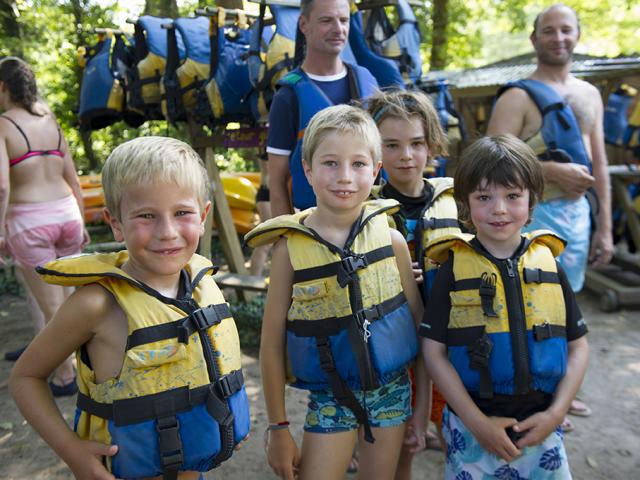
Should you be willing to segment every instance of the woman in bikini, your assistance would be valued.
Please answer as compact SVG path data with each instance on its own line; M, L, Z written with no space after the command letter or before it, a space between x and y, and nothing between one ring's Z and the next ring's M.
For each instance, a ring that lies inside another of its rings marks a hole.
M45 323L49 321L70 292L62 287L44 283L36 273L34 268L58 257L79 253L89 238L84 228L82 195L79 182L67 143L53 114L38 96L34 74L28 64L14 56L0 60L0 162L0 250L4 249L9 254L42 313ZM76 390L74 368L69 358L56 371L51 379L50 386L55 397L74 394ZM6 356L15 359L22 352L18 351Z

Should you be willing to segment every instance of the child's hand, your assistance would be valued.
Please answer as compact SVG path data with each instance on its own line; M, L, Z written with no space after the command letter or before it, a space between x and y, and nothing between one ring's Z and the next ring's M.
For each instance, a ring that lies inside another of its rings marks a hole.
M250 434L247 434L234 448L235 451L239 451L244 445L244 443L246 443L250 437Z
M78 445L73 449L74 453L74 458L69 460L68 464L73 473L75 478L91 480L114 480L115 478L112 474L107 471L102 462L104 456L112 457L117 453L118 449L117 445L107 445L94 441L78 440Z
M537 445L543 442L557 427L562 421L562 417L558 418L548 411L543 411L535 414L514 425L513 430L522 436L515 444L520 448Z
M276 475L285 480L292 480L297 479L300 462L300 456L299 451L288 429L267 431L265 439L265 448L267 455L268 462Z
M498 417L485 417L484 421L480 423L479 428L473 432L478 441L485 450L501 458L507 462L509 462L521 455L521 452L508 436L506 430L507 428L511 427L517 423L516 419L512 418Z
M418 262L412 262L412 269L414 277L416 283L421 284L423 281L423 273L421 268L420 267Z

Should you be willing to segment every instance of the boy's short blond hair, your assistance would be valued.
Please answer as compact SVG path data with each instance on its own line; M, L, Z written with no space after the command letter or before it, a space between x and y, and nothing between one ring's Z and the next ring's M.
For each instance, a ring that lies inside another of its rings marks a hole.
M415 90L392 90L379 92L366 100L367 108L378 127L386 118L394 118L408 121L416 115L422 123L425 140L428 146L430 159L441 155L448 156L448 141L440 123L438 115L430 99L425 93Z
M120 205L124 188L132 186L157 183L174 183L178 186L191 188L198 200L201 210L209 199L209 182L207 172L199 155L187 144L177 139L157 136L146 136L133 139L121 144L114 149L105 162L102 173L102 180L107 210L116 218L120 219Z
M359 108L348 105L336 105L324 109L314 115L305 130L302 148L302 158L310 167L314 155L320 143L331 133L350 133L356 137L361 139L368 145L374 165L381 161L381 140L377 127L367 112Z

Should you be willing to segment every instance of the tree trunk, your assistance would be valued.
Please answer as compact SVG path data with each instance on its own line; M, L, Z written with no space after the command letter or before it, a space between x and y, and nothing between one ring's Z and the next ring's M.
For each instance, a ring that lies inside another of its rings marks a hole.
M447 33L448 21L448 0L434 0L432 11L433 28L431 54L430 70L440 70L444 69L447 63L447 51L448 37Z
M0 0L0 15L1 37L5 40L12 39L8 42L9 46L9 51L7 53L23 58L24 56L23 44L21 40L22 34L22 30L17 15L17 7L15 2L11 0Z
M158 16L162 17L177 18L178 16L178 9L176 0L146 0L145 3L144 14Z

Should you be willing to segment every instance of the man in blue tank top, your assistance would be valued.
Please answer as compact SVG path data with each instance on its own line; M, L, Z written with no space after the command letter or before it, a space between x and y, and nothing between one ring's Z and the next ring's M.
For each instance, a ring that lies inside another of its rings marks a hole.
M348 103L351 99L365 96L376 83L372 75L364 68L353 66L350 70L340 57L348 40L350 9L348 0L302 0L299 27L306 40L305 57L300 68L293 71L293 76L286 76L280 83L287 88L280 88L274 97L269 114L269 128L267 146L270 173L269 177L270 199L273 216L292 213L294 207L302 209L316 204L300 168L296 169L300 161L299 146L306 123L301 117L330 105ZM304 95L301 104L299 84L294 83L300 78L300 82L312 84L310 95ZM288 182L291 177L294 196L290 192ZM353 83L359 84L358 92L354 95ZM299 193L301 186L305 192Z
M571 61L573 49L580 37L580 25L575 11L559 3L544 10L536 18L530 39L537 55L538 65L531 78L499 93L486 135L511 133L526 141L542 158L547 157L543 165L546 187L543 201L537 206L529 229L546 228L554 231L568 241L567 249L559 258L574 291L582 290L587 263L597 266L608 264L613 253L609 180L603 130L603 104L599 91L592 85L571 75ZM572 134L564 134L561 126L551 125L559 132L554 139L543 134L549 123L562 124L557 119L560 109L576 119L577 127ZM599 199L599 210L592 239L588 203L584 195L590 187L594 189ZM543 103L557 97L558 102L545 109L550 112L543 117L539 104L532 89L542 93ZM571 158L559 159L547 153L559 149L572 152Z

